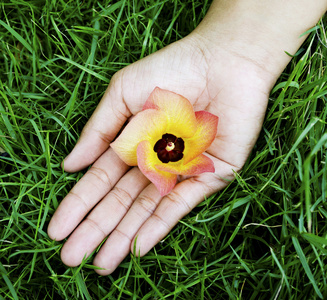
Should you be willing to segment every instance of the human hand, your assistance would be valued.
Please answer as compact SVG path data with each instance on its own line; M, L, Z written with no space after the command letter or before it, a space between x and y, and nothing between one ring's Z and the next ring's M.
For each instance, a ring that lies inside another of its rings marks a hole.
M114 76L101 102L85 127L76 146L64 162L64 169L69 172L75 172L95 163L62 202L55 213L48 227L49 237L60 241L71 234L64 246L61 255L64 263L72 267L80 264L84 256L89 254L109 235L94 259L94 264L105 269L96 271L103 275L111 273L134 247L135 242L136 255L144 255L159 241L163 238L178 221L207 196L225 187L228 181L234 178L234 172L241 169L257 138L263 119L270 89L290 59L284 52L294 53L306 37L301 34L314 25L326 9L326 1L290 1L287 6L283 1L270 2L215 0L204 20L191 35L123 69ZM196 110L206 110L219 116L218 134L207 152L214 162L216 172L203 174L189 178L182 178L169 195L162 198L154 186L140 172L136 167L131 169L120 160L109 146L124 124L126 120L139 112L150 93L157 86L182 95L190 100Z
M66 265L73 266L80 264L84 256L89 254L109 235L94 260L95 265L105 269L96 271L103 275L111 273L134 247L136 237L136 255L144 255L171 230L180 219L189 212L206 197L225 187L234 176L233 172L239 171L246 160L257 138L264 116L269 91L268 74L258 66L218 47L213 55L211 49L199 44L195 36L190 36L157 52L122 70L113 77L109 86L98 107L85 127L77 144L70 155L64 160L64 169L69 172L75 172L95 163L61 203L49 224L48 233L51 238L61 240L72 234L64 245L60 256ZM128 118L138 113L151 92L156 86L181 94L190 100L196 110L206 110L220 117L217 136L207 152L214 162L216 172L203 174L190 178L182 178L170 194L162 198L157 190L137 168L130 168L122 162L109 146Z

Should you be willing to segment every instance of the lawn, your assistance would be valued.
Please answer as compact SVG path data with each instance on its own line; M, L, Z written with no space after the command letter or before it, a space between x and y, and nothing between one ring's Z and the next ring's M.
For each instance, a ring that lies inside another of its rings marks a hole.
M123 0L119 1L5 0L0 3L0 219L0 299L297 299L327 299L327 221L327 122L327 79L326 68L327 44L325 20L320 21L280 77L270 95L266 118L259 138L243 170L227 188L207 199L179 222L166 238L142 259L129 255L112 275L101 277L94 272L91 257L87 258L80 267L69 268L60 261L61 242L53 242L47 235L47 225L60 201L82 176L84 172L69 174L61 170L60 163L74 146L84 125L95 109L114 73L129 64L185 36L195 28L209 8L210 1L186 0Z

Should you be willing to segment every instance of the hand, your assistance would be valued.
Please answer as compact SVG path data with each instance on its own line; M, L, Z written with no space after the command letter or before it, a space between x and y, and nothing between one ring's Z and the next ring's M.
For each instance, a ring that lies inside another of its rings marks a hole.
M65 171L75 172L93 163L91 168L76 185L59 206L50 223L48 232L51 239L62 240L73 232L63 247L61 255L64 263L72 267L80 264L84 256L90 254L109 234L108 238L95 258L94 264L107 270L97 272L101 274L111 273L134 247L134 240L137 235L136 254L144 255L171 230L173 226L206 197L225 187L234 176L232 172L240 170L247 158L258 136L265 112L269 89L265 81L258 76L264 72L250 62L222 50L214 56L207 50L201 47L191 38L186 38L118 72L113 78L101 102L85 127L76 146L64 162ZM108 146L115 137L127 119L139 112L150 93L157 86L181 94L193 103L195 110L206 110L220 117L217 137L207 152L214 161L216 174L206 173L182 180L167 197L161 198L157 190L142 174L138 168L130 168L122 162ZM220 61L213 61L217 55Z
M256 141L263 119L270 89L290 59L284 52L295 53L305 38L302 33L315 24L326 10L326 1L290 1L287 6L281 1L260 3L252 0L246 1L214 0L208 14L194 32L187 37L119 71L113 78L101 102L83 130L79 141L64 162L64 169L69 172L75 172L95 163L62 202L55 213L48 227L49 237L60 241L71 234L64 246L61 255L64 263L72 267L80 264L84 256L89 254L109 235L94 259L94 264L105 269L96 271L103 275L111 273L134 247L135 242L136 255L144 255L171 230L174 225L203 199L225 187L235 177L233 172L241 169ZM156 86L183 95L193 103L195 110L206 110L219 116L218 134L206 153L214 160L216 173L203 173L191 178L183 178L167 196L161 198L155 187L135 168L128 168L108 146L128 119L139 112L150 93Z
M133 250L136 237L136 255L144 255L159 241L164 238L177 222L203 200L205 196L209 196L223 188L234 178L234 173L241 169L255 143L263 121L269 92L274 79L269 73L252 61L218 46L213 48L204 41L198 33L195 33L121 70L113 77L109 86L96 110L86 125L76 146L64 162L64 169L69 172L76 172L93 163L90 169L63 200L54 215L49 225L48 232L52 239L61 240L71 234L62 249L61 256L64 263L69 266L78 266L85 255L90 255L105 238L110 235L94 259L94 264L106 270L96 270L103 275L113 272L129 252ZM216 172L203 174L190 178L182 178L170 194L162 198L157 190L140 171L137 167L131 168L124 164L111 149L109 145L129 118L138 113L151 92L157 86L182 95L189 99L196 110L206 110L219 116L218 134L207 152L214 162Z

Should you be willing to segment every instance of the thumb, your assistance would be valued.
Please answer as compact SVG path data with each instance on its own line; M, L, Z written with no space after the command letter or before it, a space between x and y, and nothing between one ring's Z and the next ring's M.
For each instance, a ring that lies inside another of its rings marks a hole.
M84 168L91 164L108 148L110 143L116 136L126 121L131 115L131 113L128 108L123 99L120 81L121 76L114 75L108 87L99 104L89 120L86 124L82 131L80 138L71 152L64 160L63 165L66 172L75 172Z

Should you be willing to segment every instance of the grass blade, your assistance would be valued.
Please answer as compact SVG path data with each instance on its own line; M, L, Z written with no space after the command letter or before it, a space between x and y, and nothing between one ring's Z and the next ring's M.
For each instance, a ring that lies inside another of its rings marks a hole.
M312 284L316 293L319 297L319 298L323 299L323 296L320 291L318 287L315 279L311 271L306 258L303 252L299 242L297 238L293 236L292 237L293 244L298 256L307 276Z

